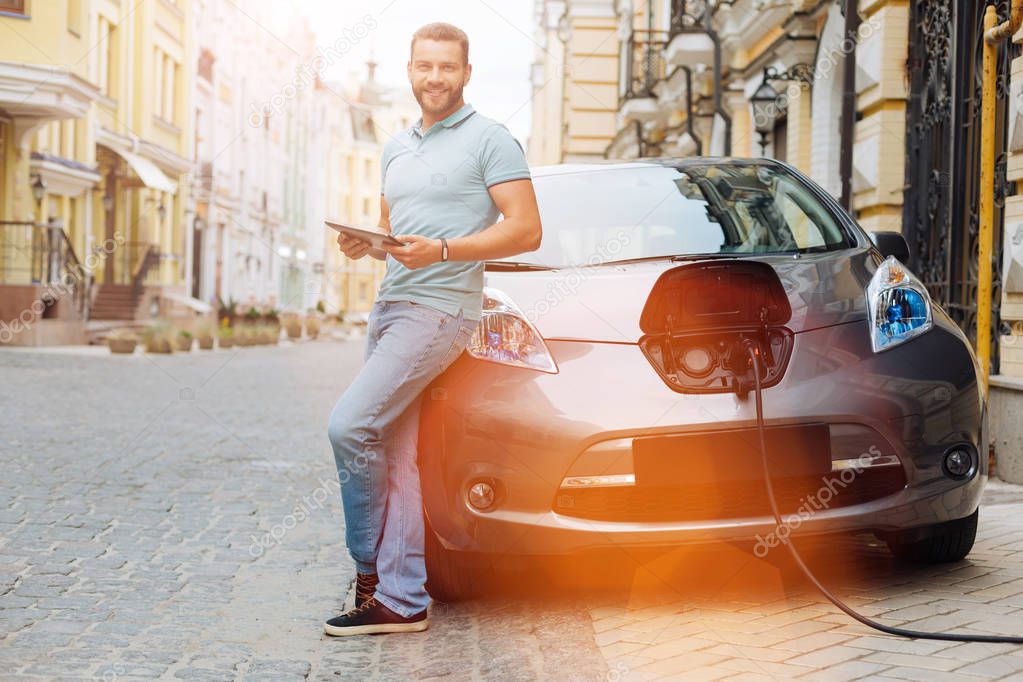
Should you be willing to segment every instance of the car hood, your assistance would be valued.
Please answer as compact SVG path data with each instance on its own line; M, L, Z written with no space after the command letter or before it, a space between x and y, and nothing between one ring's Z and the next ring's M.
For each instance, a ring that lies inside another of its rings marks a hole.
M560 269L550 271L486 272L486 286L498 289L512 298L544 338L626 343L636 343L643 335L639 325L641 312L655 283L663 272L688 264L666 260L636 263ZM877 266L870 249L861 248L795 257L781 255L744 257L770 264L777 273L790 302L793 314L786 326L796 333L823 327L867 319L865 290Z

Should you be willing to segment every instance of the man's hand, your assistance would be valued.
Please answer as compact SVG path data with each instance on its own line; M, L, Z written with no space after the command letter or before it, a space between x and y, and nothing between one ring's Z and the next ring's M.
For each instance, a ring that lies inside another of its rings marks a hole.
M371 247L370 243L354 237L339 233L337 240L341 252L350 259L357 260L369 254Z
M416 269L428 266L441 261L441 243L439 239L433 239L418 235L395 235L396 239L406 243L402 246L396 246L385 243L384 250L404 266L410 269Z

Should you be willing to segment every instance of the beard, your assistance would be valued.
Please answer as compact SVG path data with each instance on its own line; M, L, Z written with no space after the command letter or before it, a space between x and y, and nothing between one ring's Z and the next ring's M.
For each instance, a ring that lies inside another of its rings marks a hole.
M423 111L432 115L437 115L447 111L461 99L463 92L464 86L460 84L456 87L452 87L447 91L443 97L432 97L428 95L426 86L412 89L414 96Z

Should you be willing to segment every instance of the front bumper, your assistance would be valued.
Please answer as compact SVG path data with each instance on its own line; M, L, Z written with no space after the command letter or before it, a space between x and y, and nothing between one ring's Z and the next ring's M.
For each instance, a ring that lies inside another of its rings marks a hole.
M425 510L433 530L446 548L464 551L528 554L554 554L614 546L661 546L756 538L774 529L766 504L760 513L711 518L620 520L578 517L556 511L560 484L570 470L577 475L579 455L598 442L641 436L694 433L755 426L754 397L741 400L734 394L694 395L676 393L666 386L635 344L548 341L560 371L554 375L478 361L464 354L425 394L420 433L420 460ZM878 355L872 352L863 322L838 325L797 334L790 364L782 382L764 392L764 417L769 426L814 423L859 425L900 459L905 485L881 497L838 507L825 506L800 519L794 533L903 530L965 517L976 509L987 473L986 416L974 359L959 330L941 314L932 332ZM940 465L949 447L969 446L977 458L977 471L966 481L951 480ZM468 503L467 488L479 479L493 483L498 494L492 510L480 513Z

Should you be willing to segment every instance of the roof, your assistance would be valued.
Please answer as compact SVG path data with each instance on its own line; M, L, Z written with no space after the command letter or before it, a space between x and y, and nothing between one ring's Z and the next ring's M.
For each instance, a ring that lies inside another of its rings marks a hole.
M771 165L776 166L784 165L774 159L764 158L718 157L663 157L624 161L620 160L608 160L583 163L569 163L531 167L531 172L534 177L598 171L631 169L655 166L668 167L703 166L716 164L737 166L758 165Z

